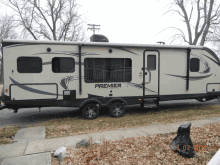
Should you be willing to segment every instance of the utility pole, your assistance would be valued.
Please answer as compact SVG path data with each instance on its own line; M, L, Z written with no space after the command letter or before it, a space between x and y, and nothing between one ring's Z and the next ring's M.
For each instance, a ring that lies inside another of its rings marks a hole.
M99 26L101 25L90 24L86 24L89 26L93 26L89 28L86 30L90 29L88 30L93 30L93 34L95 34L95 30L100 30L100 28L95 28L95 26Z

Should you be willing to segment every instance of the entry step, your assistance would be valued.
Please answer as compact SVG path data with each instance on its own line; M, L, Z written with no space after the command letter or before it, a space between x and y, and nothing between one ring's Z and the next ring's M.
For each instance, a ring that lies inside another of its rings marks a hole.
M143 103L145 104L140 104L140 107L145 108L155 108L160 106L155 103Z
M157 98L144 98L144 103L152 103L157 101L159 99Z
M144 103L144 108L153 108L158 107L158 105L153 103L149 104L151 103Z

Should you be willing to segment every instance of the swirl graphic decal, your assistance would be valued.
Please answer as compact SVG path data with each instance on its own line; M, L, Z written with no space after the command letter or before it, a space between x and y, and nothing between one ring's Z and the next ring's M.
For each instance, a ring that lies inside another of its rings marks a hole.
M137 55L139 55L123 47L109 47L112 48L124 51Z
M143 89L143 85L142 84L130 83L125 83L125 84L139 89ZM158 93L156 92L145 87L145 91L153 92L154 93Z
M211 58L203 54L205 56L211 60L219 66L220 66L220 64L217 60L217 62Z
M210 66L207 61L206 61L202 58L194 54L191 54L191 55L196 57L197 58L204 64L205 68L206 69L202 72L197 72L203 74L211 72L210 71Z
M75 80L79 80L79 77L73 76L66 76L68 77L64 77L60 79L60 84L65 90L69 90L68 85L71 81ZM82 78L83 79L84 79L83 75Z
M211 76L212 74L205 76L191 76L190 75L189 80L194 81L203 79ZM187 76L174 75L170 74L165 74L167 75L176 77L181 78L185 80L187 79Z
M32 54L33 55L48 54L52 55L57 54L68 55L75 56L79 56L79 55L78 51L72 52L68 51L64 51L60 52L61 51L57 52L47 52ZM99 54L93 53L83 52L82 51L81 56L92 55L101 55Z
M22 86L20 86L17 84L20 84L20 83L16 81L10 77L9 76L10 79L14 84L18 85L17 87L18 87L24 90L35 93L46 95L56 95L58 94L54 93L52 93L40 90L29 87L25 85L21 84ZM60 94L59 94L58 95L59 96L64 96Z

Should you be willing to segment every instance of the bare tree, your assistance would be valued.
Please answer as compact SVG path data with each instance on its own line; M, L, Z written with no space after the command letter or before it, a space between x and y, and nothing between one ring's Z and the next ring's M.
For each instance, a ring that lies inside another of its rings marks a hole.
M216 24L210 28L210 32L208 34L207 38L208 42L212 43L212 45L216 47L218 50L219 52L220 50L220 20L218 24Z
M17 38L17 34L15 30L16 25L15 24L13 20L13 16L4 15L0 17L0 51L1 49L0 54L0 70L1 68L0 77L0 84L2 81L2 43L1 43L3 39L13 39Z
M13 19L13 16L4 15L0 17L0 42L4 39L14 39L18 37L16 32L15 29L16 26ZM2 52L2 43L0 43L0 48ZM0 55L1 57L1 53Z
M68 41L84 41L85 37L83 26L84 20L80 14L78 13L78 9L79 5L75 3L75 0L45 0L46 4L39 4L40 0L36 1L37 0L7 0L2 3L6 5L15 11L17 20L22 27L23 27L22 34L25 36L29 34L31 36L36 40L41 39L55 40L55 41L59 40Z
M198 0L173 0L173 3L170 4L170 8L169 9L166 13L173 12L173 13L177 13L185 24L187 29L188 35L184 33L184 30L180 28L174 27L168 27L170 28L178 31L180 32L172 36L172 39L171 44L175 39L180 39L186 43L190 45L199 45L203 46L204 44L208 39L207 37L210 32L210 28L214 27L215 25L219 23L220 11L220 4L216 5L215 4L214 0L202 0L204 1Z

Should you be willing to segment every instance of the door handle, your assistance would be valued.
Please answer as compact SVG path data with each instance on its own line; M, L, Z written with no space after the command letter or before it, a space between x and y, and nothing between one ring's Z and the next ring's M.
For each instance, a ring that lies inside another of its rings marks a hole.
M145 84L149 84L151 81L151 73L148 68L144 68L147 70L148 70L149 74L149 82L145 82ZM145 75L147 75L147 72L145 72Z

